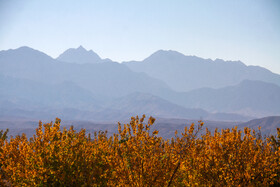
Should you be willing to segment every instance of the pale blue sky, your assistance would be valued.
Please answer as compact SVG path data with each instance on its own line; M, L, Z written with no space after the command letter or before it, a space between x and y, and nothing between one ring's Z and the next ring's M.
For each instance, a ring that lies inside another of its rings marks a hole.
M205 58L231 60L240 60L248 65L257 65L267 68L273 72L280 73L280 1L276 0L170 0L76 0L0 0L0 50L29 46L44 52L55 58L68 48L75 48L82 44L86 49L91 49L104 58L109 58L116 61L142 60L159 49L175 50L188 55L194 55Z

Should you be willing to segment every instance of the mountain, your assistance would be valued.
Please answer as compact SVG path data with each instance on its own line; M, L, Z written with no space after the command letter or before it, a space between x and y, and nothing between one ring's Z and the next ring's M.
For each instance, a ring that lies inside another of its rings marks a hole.
M96 95L100 95L102 97L120 97L137 91L142 92L146 92L154 94L164 92L162 91L170 88L162 81L156 79L149 76L144 73L136 73L132 71L126 66L115 62L107 61L102 63L82 64L69 63L56 60L41 52L27 47L22 47L14 50L2 51L0 53L0 74L21 79L34 80L48 84L60 84L66 81L72 82L82 88L90 91Z
M96 53L91 50L87 50L81 46L80 45L77 49L71 48L67 50L58 57L57 60L65 62L81 64L94 63L98 63L102 62L102 60Z
M266 115L279 115L279 86L265 82L249 80L229 87L230 82L228 77L216 81L221 85L222 81L226 86L222 88L201 88L187 92L180 92L174 91L170 87L179 87L189 75L183 72L194 70L200 67L212 69L219 73L228 68L232 70L234 81L238 81L235 74L239 77L246 77L249 71L247 66L240 62L230 62L205 60L197 57L189 57L174 51L159 51L142 62L131 62L122 64L104 60L94 63L77 62L71 63L55 59L41 52L28 47L22 47L14 50L0 51L0 113L2 117L9 116L16 116L26 118L37 118L52 119L58 117L70 120L121 120L142 113L159 117L219 120L230 121L244 121ZM77 49L69 49L61 58L71 54L81 54L75 57L82 59L93 53L81 47ZM200 87L213 79L203 76L195 76L186 81L186 86L191 82L197 83L196 87ZM130 64L147 68L147 71L155 71L155 75L149 75L144 72L135 72L130 69ZM261 79L273 78L277 81L279 76L270 72ZM241 66L246 72L238 72ZM173 74L176 69L178 75ZM261 71L268 72L268 70L262 69ZM173 81L174 85L168 86ZM149 68L154 66L154 70Z
M101 108L102 102L96 99L93 94L89 91L82 88L71 82L64 82L60 84L54 85L47 84L25 79L20 79L7 76L0 75L0 100L1 108L14 108L26 110L29 110L41 108L68 108L70 107L91 110L95 110Z
M264 68L256 66L247 66L239 61L224 61L220 59L216 59L215 61L208 59L204 59L194 56L187 56L175 51L169 51L159 50L147 58L142 61L138 61L124 62L130 69L136 72L144 72L153 77L166 82L169 87L176 91L184 92L204 87L217 88L221 88L226 86L235 85L246 79L251 80L258 80L272 83L280 85L280 75L275 74Z
M129 116L132 116L145 114L148 116L165 117L170 118L168 117L177 118L181 118L198 119L207 117L209 114L205 111L201 109L188 109L178 105L172 103L159 97L150 94L144 93L135 93L119 98L117 98L109 104L108 108L109 108L132 114Z
M57 65L57 61L53 59L49 56L37 50L27 47L21 47L14 50L12 49L4 51L0 51L0 74L4 75L21 78L46 82L50 82L55 77L52 77L53 73L52 73Z
M248 127L252 128L256 130L258 130L258 127L261 127L261 132L262 130L263 135L273 135L277 134L276 128L280 128L280 116L268 116L270 117L266 117L257 119L250 120L250 121L239 124L240 129L241 128Z
M226 112L259 117L259 116L276 115L280 115L280 87L274 84L258 81L244 80L239 84L222 88L217 89L209 88L203 88L184 93L181 93L175 97L174 97L172 101L185 107L196 108L202 108L208 111L213 112Z
M58 116L66 120L83 120L106 121L115 121L128 119L132 116L146 114L147 116L194 119L207 119L240 120L247 120L243 116L239 116L232 114L220 114L221 116L215 116L201 109L196 109L186 108L172 103L153 95L145 93L134 93L118 98L108 98L105 102L101 100L91 92L82 88L71 82L65 82L53 85L30 80L14 78L7 76L0 75L0 117L7 117L33 119L53 119Z

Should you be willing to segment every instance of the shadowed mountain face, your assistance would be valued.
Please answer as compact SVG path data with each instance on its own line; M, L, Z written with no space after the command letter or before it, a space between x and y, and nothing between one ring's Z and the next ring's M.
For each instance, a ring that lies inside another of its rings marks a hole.
M259 80L280 85L280 75L275 74L264 68L253 66L247 66L239 61L225 61L218 59L214 61L193 56L186 56L175 51L165 51L161 50L156 52L141 62L132 61L130 62L124 62L130 69L136 72L144 72L153 77L162 80L167 83L169 87L177 91L182 91L182 92L204 87L219 88L231 85L235 85L246 79L251 80Z
M85 64L89 63L90 64L94 63L98 63L102 62L102 60L96 53L91 50L88 51L81 46L76 49L72 48L71 48L67 50L58 57L57 60L65 62L81 64Z

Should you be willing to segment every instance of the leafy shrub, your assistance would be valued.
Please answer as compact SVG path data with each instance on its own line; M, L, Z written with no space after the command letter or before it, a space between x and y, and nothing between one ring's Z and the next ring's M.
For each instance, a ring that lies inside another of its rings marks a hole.
M85 128L77 133L72 126L69 130L60 128L60 118L54 122L44 124L40 122L35 135L28 140L24 134L6 140L6 134L1 131L0 142L0 167L0 185L10 184L14 186L131 186L269 186L280 182L279 173L280 169L279 162L280 154L279 141L280 133L278 129L278 139L274 137L264 139L253 130L246 128L242 131L235 128L216 131L212 134L206 129L204 134L197 136L202 129L203 123L199 122L196 128L194 123L181 134L176 133L174 138L166 140L158 136L158 130L150 131L155 119L150 117L147 123L144 123L145 115L141 118L131 117L131 123L123 125L119 124L118 133L108 137L107 132L100 131L92 136L86 133Z

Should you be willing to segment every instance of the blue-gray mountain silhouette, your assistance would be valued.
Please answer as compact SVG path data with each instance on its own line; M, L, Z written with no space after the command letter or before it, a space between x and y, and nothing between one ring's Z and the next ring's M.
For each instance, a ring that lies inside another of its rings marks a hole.
M115 97L123 96L135 92L135 91L144 92L158 93L165 89L169 88L164 82L151 77L143 73L136 73L132 71L126 66L115 62L107 61L102 63L82 64L69 63L58 61L43 53L27 47L22 47L14 50L2 51L0 53L0 73L5 75L22 79L34 80L49 84L59 84L66 81L70 81L83 88L88 90L97 95Z
M247 122L244 122L238 125L240 126L238 127L242 128L247 127L252 128L258 131L258 127L261 127L261 131L263 135L277 135L276 127L277 128L279 128L280 124L280 116L267 116L269 117L260 118L251 120Z
M80 45L77 49L71 48L67 50L58 57L57 60L65 62L81 64L85 64L90 63L88 64L94 63L98 63L102 62L102 60L96 53L91 50L87 50L81 46Z
M126 65L132 70L136 72L144 72L151 76L167 83L169 87L177 91L189 91L195 89L204 87L219 88L231 85L235 85L246 79L251 80L258 80L276 84L280 86L280 75L271 72L264 68L256 66L247 66L239 61L224 61L220 59L216 59L215 61L208 59L204 59L194 56L187 56L175 51L169 51L159 50L144 60L137 62L138 61L125 62Z
M222 88L217 89L209 88L202 88L190 91L191 92L181 93L174 98L173 102L178 103L186 107L195 108L193 107L202 108L211 112L225 112L234 113L258 117L259 116L280 115L280 87L275 84L260 81L244 80L239 84Z
M14 50L0 51L0 65L1 115L16 114L23 117L37 116L39 118L45 116L54 118L56 114L67 119L108 120L121 119L135 114L148 113L153 116L180 118L199 118L217 120L247 120L253 118L249 116L280 115L279 87L279 75L272 73L264 68L247 66L240 62L226 62L222 60L207 60L192 56L186 56L174 51L158 51L142 62L129 62L122 64L108 60L103 60L96 54L81 47L68 50L56 60L41 52L28 47L22 47ZM246 79L257 80L255 81L243 81ZM194 87L196 90L186 92ZM210 88L203 88L206 84Z

